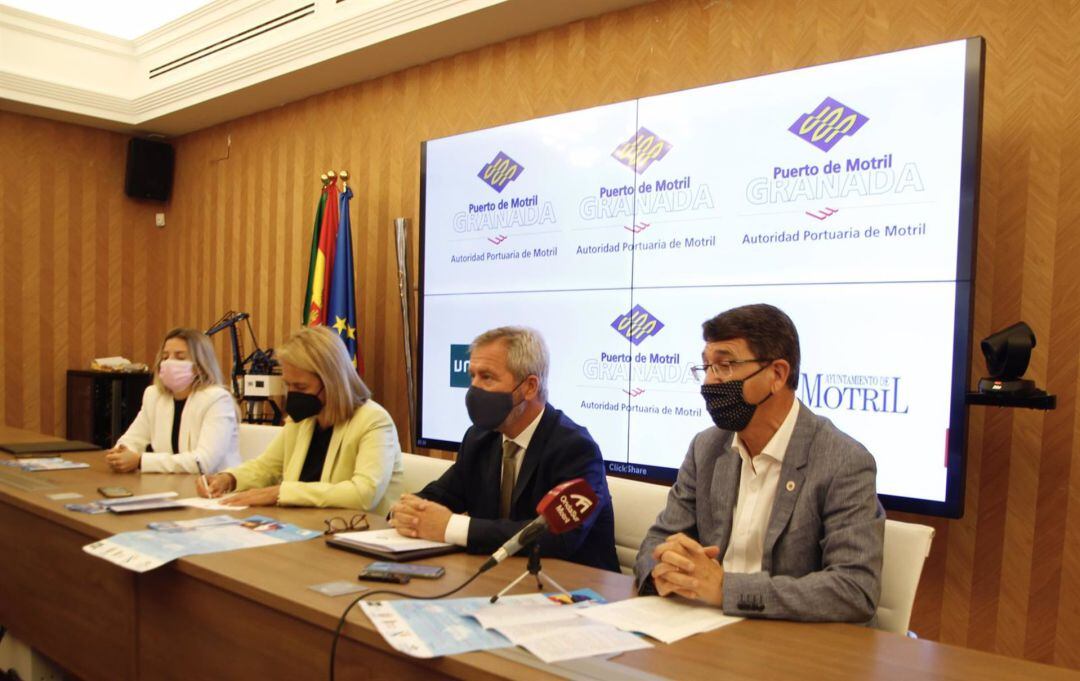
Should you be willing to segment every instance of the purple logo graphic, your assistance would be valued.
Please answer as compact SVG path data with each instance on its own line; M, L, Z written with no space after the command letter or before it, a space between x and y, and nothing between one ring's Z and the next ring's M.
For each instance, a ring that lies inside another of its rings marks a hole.
M479 178L498 192L501 193L510 182L517 179L524 170L522 166L503 152L501 150L491 162L485 165L478 174Z
M643 126L630 139L618 146L611 156L631 168L638 174L644 173L653 162L662 159L673 146Z
M611 327L624 337L630 340L634 345L638 345L647 338L656 334L664 328L664 324L641 306L636 304L628 313L619 316L612 322Z
M789 131L827 153L845 136L853 136L869 119L856 111L828 96L812 113L804 114L793 123Z

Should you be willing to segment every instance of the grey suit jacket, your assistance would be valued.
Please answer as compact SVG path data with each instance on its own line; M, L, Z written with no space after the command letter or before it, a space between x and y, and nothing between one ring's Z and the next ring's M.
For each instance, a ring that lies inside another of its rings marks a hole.
M808 621L871 622L879 600L885 514L876 496L876 466L873 458L863 446L802 405L782 465L777 491L764 541L762 572L749 574L725 573L723 588L723 611L730 615ZM683 532L705 545L718 545L722 559L729 541L741 472L741 459L732 445L733 433L713 427L696 434L669 494L666 506L648 532L637 557L635 572L640 589L652 589L653 549L674 533Z

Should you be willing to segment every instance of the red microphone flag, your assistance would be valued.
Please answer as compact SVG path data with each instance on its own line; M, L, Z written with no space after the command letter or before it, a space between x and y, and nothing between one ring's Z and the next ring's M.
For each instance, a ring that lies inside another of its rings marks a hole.
M536 508L538 514L544 517L547 522L548 531L554 534L559 534L579 527L594 510L598 502L598 498L589 484L583 478L576 478L560 484L553 488L541 499Z

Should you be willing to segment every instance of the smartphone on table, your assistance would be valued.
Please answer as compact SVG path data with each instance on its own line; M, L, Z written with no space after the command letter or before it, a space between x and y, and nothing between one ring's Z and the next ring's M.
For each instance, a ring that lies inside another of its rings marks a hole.
M372 570L365 568L358 574L357 579L367 581L374 581L398 584L408 584L410 580L409 576L405 575L376 570Z
M395 574L424 579L436 579L443 576L444 572L444 568L440 566L409 563L383 562L375 562L368 565L364 570L370 572L382 572L391 574Z

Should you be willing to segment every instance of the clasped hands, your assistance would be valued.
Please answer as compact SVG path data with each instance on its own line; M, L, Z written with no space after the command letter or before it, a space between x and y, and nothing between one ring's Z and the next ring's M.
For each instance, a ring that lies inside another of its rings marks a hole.
M447 507L432 501L423 499L413 494L405 494L391 507L389 524L404 536L442 542L446 541L445 534L452 512Z
M717 559L721 550L716 546L704 547L696 541L683 533L676 533L656 547L652 554L657 563L651 574L659 596L668 596L672 593L718 607L723 604L723 585L724 571Z
M118 473L127 473L134 472L140 468L142 454L132 450L121 444L120 444L106 452L105 460L113 472Z

